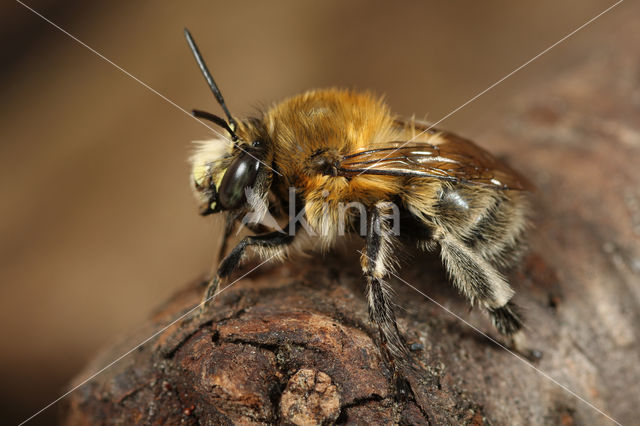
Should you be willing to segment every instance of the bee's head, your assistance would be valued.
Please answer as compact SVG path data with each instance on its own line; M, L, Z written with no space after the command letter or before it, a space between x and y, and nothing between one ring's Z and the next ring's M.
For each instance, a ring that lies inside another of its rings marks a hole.
M270 166L266 166L270 159L269 145L262 121L253 119L237 123L228 110L223 97L208 69L189 31L185 29L185 35L190 48L204 77L226 116L227 120L213 114L197 110L192 111L196 117L211 121L227 131L231 138L225 140L219 139L200 143L200 147L192 158L192 182L195 195L201 203L200 212L205 215L222 211L238 210L261 200L266 200L271 178ZM251 195L248 199L247 188Z
M198 149L192 159L192 184L194 193L200 204L200 214L206 215L222 211L240 210L246 207L254 201L246 197L248 190L259 199L265 199L269 189L271 178L270 170L267 165L270 155L268 141L257 137L251 142L245 142L238 139L230 150L228 141L219 139L201 142Z

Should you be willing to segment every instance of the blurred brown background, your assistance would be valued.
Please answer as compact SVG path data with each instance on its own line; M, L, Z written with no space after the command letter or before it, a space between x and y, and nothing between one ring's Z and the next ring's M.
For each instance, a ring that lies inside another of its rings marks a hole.
M23 420L64 392L68 380L100 346L136 328L153 309L183 284L208 272L217 244L217 226L199 217L188 186L190 141L209 137L207 129L16 2L0 5L0 47L2 51L0 175L1 194L0 249L2 345L0 364L2 418L10 421ZM613 1L588 0L520 2L488 1L385 3L381 2L123 2L94 3L35 0L26 3L185 109L198 108L219 112L186 46L181 30L189 26L225 95L234 115L251 114L257 107L310 88L332 86L368 89L385 95L394 112L437 120L609 6ZM472 138L488 126L500 125L500 115L523 87L540 85L588 51L599 49L598 39L615 31L634 7L627 1L440 125ZM43 424L56 418L54 406L34 422ZM489 148L491 141L478 141Z

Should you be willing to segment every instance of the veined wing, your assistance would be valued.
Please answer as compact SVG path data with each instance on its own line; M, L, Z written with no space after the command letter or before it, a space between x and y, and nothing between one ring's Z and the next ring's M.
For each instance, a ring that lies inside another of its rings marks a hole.
M344 156L337 169L338 175L352 177L361 174L435 178L460 183L485 185L500 189L524 190L532 187L527 181L506 165L481 148L469 141L452 134L440 133L436 139L441 142L434 144L426 142L413 141L405 145L402 141L391 142L387 145L357 152Z

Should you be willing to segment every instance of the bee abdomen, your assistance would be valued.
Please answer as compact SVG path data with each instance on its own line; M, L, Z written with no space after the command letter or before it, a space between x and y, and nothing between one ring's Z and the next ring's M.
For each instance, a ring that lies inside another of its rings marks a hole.
M513 194L497 193L493 202L479 214L469 227L461 230L462 241L469 247L473 249L495 266L506 267L510 266L519 259L525 246L524 241L524 234L526 226L526 205L523 197L519 194Z
M447 230L457 236L461 242L495 266L500 267L507 267L512 265L519 259L524 248L524 233L527 222L526 216L527 208L526 200L522 194L515 192L508 193L501 191L483 192L481 196L464 191L451 190L443 193L438 204L439 212L439 220ZM450 203L451 199L464 201L466 208L460 208L461 203Z

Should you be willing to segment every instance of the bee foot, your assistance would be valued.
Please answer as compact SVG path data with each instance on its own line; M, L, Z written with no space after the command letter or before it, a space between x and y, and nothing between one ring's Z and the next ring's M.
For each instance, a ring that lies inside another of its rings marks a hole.
M539 362L542 358L543 354L540 350L534 348L526 347L516 334L512 336L509 336L506 340L505 345L508 349L523 357L529 361L533 363Z

